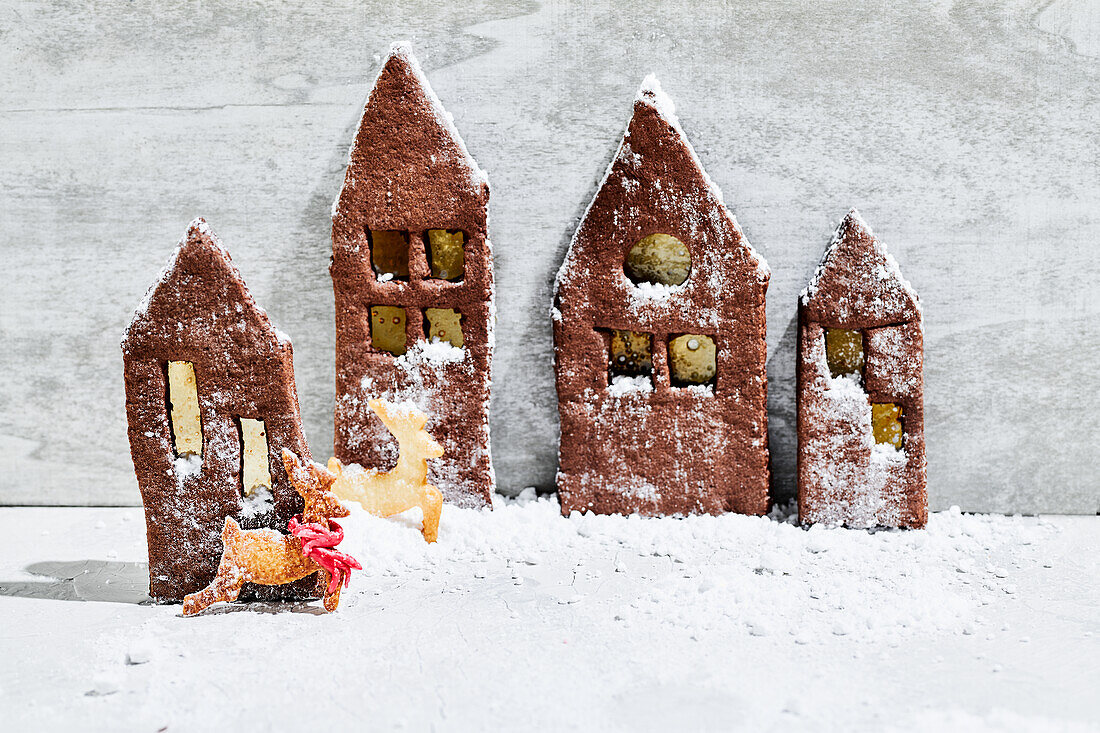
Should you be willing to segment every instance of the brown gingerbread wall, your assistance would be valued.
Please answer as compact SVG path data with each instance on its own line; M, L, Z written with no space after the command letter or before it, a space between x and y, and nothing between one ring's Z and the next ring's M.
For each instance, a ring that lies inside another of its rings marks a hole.
M130 325L122 342L130 445L147 519L151 597L162 602L175 602L207 585L214 575L222 552L221 532L225 517L234 516L244 528L272 527L286 532L287 519L301 511L302 501L288 480L279 456L284 447L308 459L310 455L301 427L290 340L275 330L265 312L256 305L225 250L202 218L193 222L161 278L153 285ZM167 361L188 361L194 365L203 439L201 465L196 472L186 460L176 460L169 416L166 375ZM241 443L237 421L241 417L264 420L267 435L272 492L258 490L253 500L244 499L241 477ZM248 598L309 597L316 581L309 578L289 586L247 586Z
M389 469L396 459L397 445L366 403L377 395L396 401L412 400L430 416L427 429L445 449L444 459L429 463L429 477L449 501L469 506L488 506L495 484L489 441L489 399L494 316L492 258L487 229L488 181L471 156L407 47L396 46L386 61L367 102L352 148L344 184L333 212L333 257L331 271L336 302L336 370L335 453L342 462ZM428 229L462 230L465 235L465 275L459 283L432 278L424 238ZM370 230L406 232L409 242L409 279L380 279L371 267ZM381 305L405 307L408 352L400 357L371 347L370 307ZM425 308L452 308L462 312L463 349L426 342L422 315Z
M561 430L558 483L562 511L633 512L652 514L739 512L764 513L768 500L768 464L766 390L765 297L769 276L766 264L750 247L677 123L671 103L653 80L648 78L635 102L633 116L621 146L574 237L556 283L554 311L555 362ZM688 246L692 266L687 281L678 286L636 285L623 272L627 253L641 238L654 233L671 234ZM652 390L629 388L629 383L609 385L607 328L654 334ZM667 346L668 338L681 334L707 334L717 342L717 376L713 386L676 387L670 383Z

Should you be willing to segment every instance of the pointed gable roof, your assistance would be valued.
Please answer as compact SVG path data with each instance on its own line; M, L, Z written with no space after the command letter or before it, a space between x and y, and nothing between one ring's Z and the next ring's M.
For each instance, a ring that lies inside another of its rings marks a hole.
M226 341L226 332L232 326L242 329L249 328L254 334L247 340L254 342L256 332L268 337L272 343L289 344L289 339L272 325L266 311L255 303L240 274L220 240L202 217L193 220L157 280L150 286L126 330L123 341L124 348L132 348L155 341L197 342L208 335L217 338L218 343ZM166 324L179 324L170 328Z
M468 151L449 113L444 109L407 44L395 43L378 76L366 103L349 156L344 182L333 207L333 222L354 225L370 224L398 229L412 228L412 224L444 219L471 198L488 198L488 178ZM368 212L379 221L365 222L357 221Z
M801 301L809 318L822 323L867 328L916 320L921 316L919 300L913 288L902 275L897 262L877 239L856 210L852 208L838 227L806 289L801 293Z
M590 264L584 249L606 245L608 232L632 229L666 231L671 223L688 229L679 233L689 239L710 234L717 241L734 240L734 252L716 251L711 247L692 247L692 267L703 265L707 257L726 257L739 254L755 272L757 279L765 283L769 276L766 262L748 243L734 217L724 204L722 192L707 174L678 120L673 101L663 92L655 75L651 74L645 78L634 99L633 113L621 143L581 220L556 278L555 291L579 274L572 271Z

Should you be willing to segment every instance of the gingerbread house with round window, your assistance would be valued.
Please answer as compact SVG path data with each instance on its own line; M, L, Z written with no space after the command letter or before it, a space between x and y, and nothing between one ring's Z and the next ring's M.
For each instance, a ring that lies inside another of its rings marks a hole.
M750 246L677 122L672 103L652 76L644 82L634 102L633 115L620 146L574 236L555 284L553 318L557 388L561 429L558 484L562 512L673 514L736 512L762 514L768 505L768 471L765 298L770 275L766 263Z
M495 482L489 444L489 405L493 315L493 266L487 230L488 183L408 48L398 43L387 58L369 96L351 150L343 186L333 208L331 273L336 301L336 367L335 454L343 463L388 470L396 460L399 446L367 404L371 397L411 401L430 416L427 429L444 448L448 460L431 462L428 476L449 501L468 506L489 506Z

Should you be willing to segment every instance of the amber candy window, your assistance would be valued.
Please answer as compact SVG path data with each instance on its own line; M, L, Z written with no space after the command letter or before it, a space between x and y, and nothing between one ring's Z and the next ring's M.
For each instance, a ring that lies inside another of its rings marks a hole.
M652 354L653 338L652 334L624 330L612 329L607 332L609 336L609 354L608 373L609 383L616 376L651 376L653 369Z
M377 278L383 280L409 280L409 232L392 230L369 230L369 243L372 268Z
M464 346L464 340L462 326L463 315L457 310L446 308L427 308L424 312L425 335L429 342L436 341L445 342L460 348Z
M717 371L717 349L715 339L710 336L699 334L683 334L669 341L669 359L671 383L675 387L715 384Z
M406 320L406 312L404 307L383 305L371 306L370 327L371 345L375 350L387 352L397 356L403 355L407 349Z

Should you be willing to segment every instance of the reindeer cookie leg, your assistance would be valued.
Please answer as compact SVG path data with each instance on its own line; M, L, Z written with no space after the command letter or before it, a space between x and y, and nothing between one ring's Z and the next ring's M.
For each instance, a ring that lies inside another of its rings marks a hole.
M186 596L183 605L183 615L194 615L204 610L215 603L226 601L233 601L237 599L245 581L239 567L235 564L231 552L224 552L214 580L203 590ZM230 549L232 538L240 533L240 527L232 517L227 517L222 535L224 546Z
M332 594L326 593L323 597L323 606L327 612L332 612L336 610L339 605L342 587L341 584Z
M442 493L436 487L429 484L425 486L421 505L423 516L423 527L422 531L424 539L430 543L437 542L438 529L443 503Z

